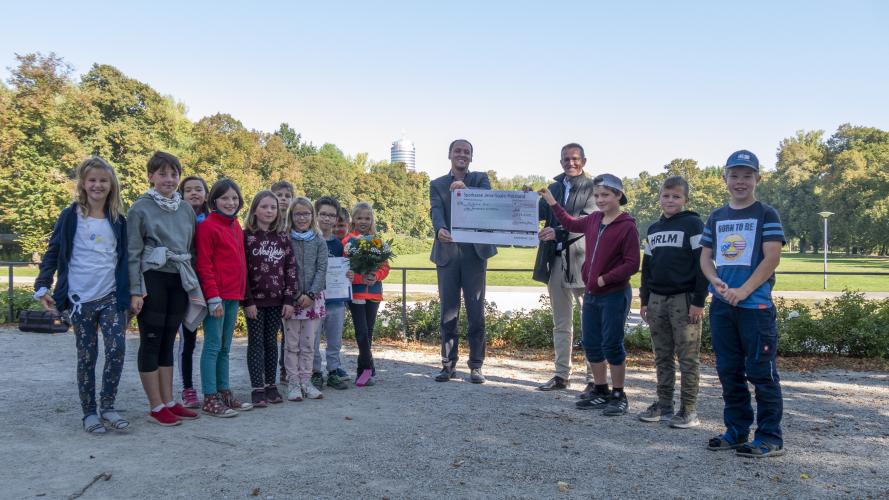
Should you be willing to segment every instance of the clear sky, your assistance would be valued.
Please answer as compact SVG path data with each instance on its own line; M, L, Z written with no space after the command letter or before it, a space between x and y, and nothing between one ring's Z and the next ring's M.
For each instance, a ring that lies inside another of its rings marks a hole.
M404 133L416 143L418 168L439 176L448 170L447 146L452 138L466 137L476 145L474 169L496 169L502 176L559 173L559 148L574 140L586 146L589 171L634 176L644 169L655 173L673 158L693 158L703 165L721 164L734 149L750 148L771 168L779 141L800 129L824 129L829 136L843 122L889 129L889 1L610 2L364 2L151 2L57 2L9 2L0 9L0 67L13 66L15 53L56 51L82 74L95 62L111 65L186 104L190 119L227 111L250 128L271 131L285 121L314 143L333 142L350 155L365 151L374 159L389 159L389 145Z

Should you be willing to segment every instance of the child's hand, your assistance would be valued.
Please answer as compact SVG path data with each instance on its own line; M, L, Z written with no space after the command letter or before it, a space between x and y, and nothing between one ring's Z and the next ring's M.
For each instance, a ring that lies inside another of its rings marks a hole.
M290 320L294 313L294 307L290 305L284 305L282 311L282 318L285 320Z
M371 286L375 285L377 283L377 279L375 275L371 273L370 273L363 275L363 280L366 285Z
M737 306L738 303L746 299L750 294L742 289L744 288L728 288L725 293L721 293L722 297L727 301L733 306Z
M716 292L723 296L725 295L729 288L727 284L719 278L714 278L716 279L711 280L711 284L713 285L716 290Z
M131 301L130 310L133 315L137 315L140 313L144 303L143 297L135 295L131 296Z
M254 320L257 319L257 308L255 305L252 305L244 307L244 313L246 318Z
M537 191L539 195L545 200L548 205L552 206L557 204L555 199L552 195L548 188L545 187Z
M301 295L297 301L298 305L303 309L307 309L311 308L313 304L313 300L309 297L306 295Z
M696 324L700 322L703 316L704 308L693 305L690 305L689 310L689 324Z
M218 318L223 316L223 308L221 303L217 303L209 306L211 308L210 312L211 316Z
M350 269L351 270L347 270L346 275L347 279L351 281L354 279L355 273Z
M49 294L45 294L39 299L41 303L45 310L51 312L55 314L59 314L55 306L55 302L53 298Z
M649 323L648 316L648 310L647 306L641 306L640 309L640 316L643 321L647 324Z
M603 276L599 276L597 280L597 284L600 288L605 286L605 282L603 278Z

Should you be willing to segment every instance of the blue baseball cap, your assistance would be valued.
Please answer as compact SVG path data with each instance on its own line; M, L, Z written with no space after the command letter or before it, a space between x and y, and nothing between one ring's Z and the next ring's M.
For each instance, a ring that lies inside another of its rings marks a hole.
M752 169L757 172L759 171L759 161L755 154L747 150L740 150L731 154L726 163L725 168L742 167L747 167Z

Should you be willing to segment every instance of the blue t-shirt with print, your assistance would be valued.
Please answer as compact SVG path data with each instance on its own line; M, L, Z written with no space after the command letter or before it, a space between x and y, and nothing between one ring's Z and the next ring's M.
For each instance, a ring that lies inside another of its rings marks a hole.
M739 288L747 281L764 258L762 248L763 242L776 241L786 243L783 229L778 212L772 207L757 201L748 207L741 209L732 209L728 204L712 212L705 226L701 240L701 245L712 250L718 277L731 288ZM774 274L737 306L744 308L772 308L771 292L775 279ZM714 297L724 301L711 284L710 290Z

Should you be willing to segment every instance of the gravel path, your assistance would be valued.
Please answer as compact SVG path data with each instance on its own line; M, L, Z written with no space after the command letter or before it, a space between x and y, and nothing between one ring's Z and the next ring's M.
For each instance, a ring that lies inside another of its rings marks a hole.
M557 394L534 391L535 384L549 378L550 362L490 357L486 366L489 383L479 386L460 380L444 384L432 382L438 357L434 349L376 348L379 380L375 387L342 391L325 390L325 400L277 405L225 420L206 417L170 429L151 425L143 419L145 402L134 364L138 341L131 336L118 403L134 424L128 433L91 436L81 430L74 378L74 343L72 335L25 334L0 328L0 381L1 498L67 498L105 471L112 477L89 486L82 498L295 498L453 498L728 497L889 497L889 374L823 370L815 374L784 373L786 457L757 461L707 451L702 444L722 429L720 389L712 367L703 369L700 409L703 424L699 429L675 430L656 424L642 424L633 417L609 418L573 409L575 391ZM632 368L627 372L632 413L642 410L653 396L655 385L652 370ZM232 382L242 395L247 395L246 342L236 338L232 359ZM346 368L354 372L355 350L348 349Z

